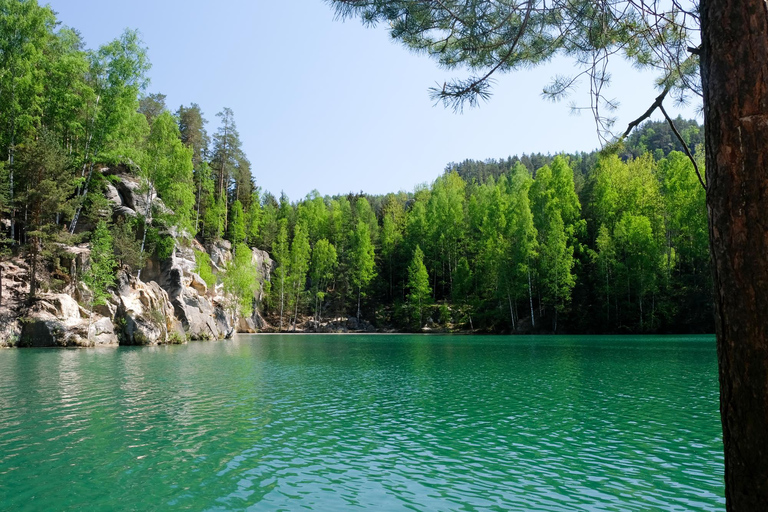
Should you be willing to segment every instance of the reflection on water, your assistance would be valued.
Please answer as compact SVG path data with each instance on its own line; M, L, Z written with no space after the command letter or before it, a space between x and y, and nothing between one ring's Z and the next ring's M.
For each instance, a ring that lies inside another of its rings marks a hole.
M88 350L0 350L0 510L297 510L343 510L363 507L378 510L718 510L723 508L722 458L714 340L709 337L597 337L303 336L251 335L228 341L146 349Z

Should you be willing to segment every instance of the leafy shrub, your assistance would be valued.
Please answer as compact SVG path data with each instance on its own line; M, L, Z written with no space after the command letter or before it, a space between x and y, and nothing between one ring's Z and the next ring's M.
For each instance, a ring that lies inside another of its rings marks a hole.
M212 269L209 255L202 251L194 250L195 258L195 271L203 280L210 289L216 284L216 277Z

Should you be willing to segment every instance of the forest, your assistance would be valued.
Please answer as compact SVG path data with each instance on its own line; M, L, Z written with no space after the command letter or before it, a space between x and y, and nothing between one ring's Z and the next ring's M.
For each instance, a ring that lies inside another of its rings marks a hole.
M254 168L242 149L233 111L225 107L216 115L218 127L209 136L204 112L195 103L170 110L162 93L148 93L149 55L137 32L129 30L97 50L87 49L77 31L60 25L52 11L31 1L0 0L0 150L4 157L0 165L0 258L22 257L30 269L29 299L33 301L39 286L54 290L68 279L58 257L62 247L90 241L93 261L83 280L93 292L90 309L114 283L119 268L139 274L149 258L166 259L176 244L196 238L204 247L223 239L231 242L235 256L224 272L214 272L206 253L198 251L196 272L212 287L218 282L235 298L243 315L257 306L276 330L306 330L334 318L355 316L381 330L501 332L614 333L711 332L713 328L705 194L689 159L667 123L649 121L626 138L600 151L579 154L533 155L448 164L433 183L386 195L351 194L322 197L315 191L299 201L260 190L254 177L273 170ZM147 200L145 210L128 217L111 210L105 194L117 168L136 177ZM267 251L275 263L263 302L253 301L256 277L245 254L251 246ZM677 128L703 169L703 131L697 122L676 119Z

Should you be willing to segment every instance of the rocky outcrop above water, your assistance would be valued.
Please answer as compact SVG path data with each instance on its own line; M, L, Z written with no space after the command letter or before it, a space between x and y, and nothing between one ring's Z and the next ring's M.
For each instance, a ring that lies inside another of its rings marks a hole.
M223 305L224 297L216 292L216 287L209 288L203 279L195 271L195 249L205 253L205 248L195 241L187 247L177 244L170 258L155 265L158 283L167 292L175 315L180 321L187 336L193 340L219 339L230 335L233 331L232 323L225 312Z
M117 335L121 345L153 345L171 343L175 341L182 342L185 338L185 334L175 316L168 294L155 281L143 282L132 276L123 275L121 281L127 281L119 290L119 301L117 305L114 323L117 325Z
M160 234L173 239L174 247L169 257L161 259L152 254L139 274L126 268L118 272L118 282L106 303L96 306L90 312L91 292L80 280L89 263L90 250L87 244L69 247L60 247L54 261L47 262L49 268L37 270L42 293L30 301L28 269L21 256L0 262L0 347L17 346L46 347L83 347L129 345L151 345L226 338L237 332L256 332L269 327L256 306L252 315L246 318L235 317L229 305L234 301L224 293L220 280L227 265L232 259L232 246L222 239L206 247L186 234L167 229ZM150 204L155 212L168 210L158 197L145 191L140 182L126 167L100 168L101 174L109 178L105 186L105 197L111 205L113 219L144 216ZM258 269L257 277L263 283L269 279L275 264L264 250L252 249L252 261ZM208 254L217 283L210 285L197 273L195 251ZM263 299L263 285L252 299L257 307ZM84 230L86 222L77 225Z
M21 327L18 345L32 347L88 347L108 345L116 345L118 341L114 331L114 327L111 320L96 314L92 315L77 303L74 298L67 294L46 293L38 296L20 322Z
M60 293L41 293L29 303L27 268L21 260L0 263L2 297L0 301L0 346L45 347L85 347L131 345L153 345L183 342L187 340L208 340L230 337L236 332L257 332L269 327L256 307L249 318L234 318L225 306L232 301L224 294L221 284L209 287L195 271L195 250L208 253L218 263L212 267L221 273L232 258L229 243L219 243L207 248L195 240L178 240L171 256L164 260L150 259L141 274L141 279L124 270L119 272L117 285L106 303L95 307L92 312L87 309L91 296L90 291L74 278ZM80 276L84 267L88 265L89 251L83 247L66 248L61 263L69 269L72 276ZM266 252L253 248L253 262L258 266L260 279L269 279L274 264ZM253 302L259 304L263 298L261 287Z

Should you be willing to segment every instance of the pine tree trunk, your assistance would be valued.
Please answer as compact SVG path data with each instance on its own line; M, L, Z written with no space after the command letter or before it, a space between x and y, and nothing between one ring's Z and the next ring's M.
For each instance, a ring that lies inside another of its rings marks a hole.
M768 225L765 220L768 209L768 30L768 7L765 0L702 0L700 7L702 18L702 39L701 62L705 123L707 201L715 299L721 412L725 458L725 481L726 509L730 511L749 511L764 510L768 501L768 256Z

